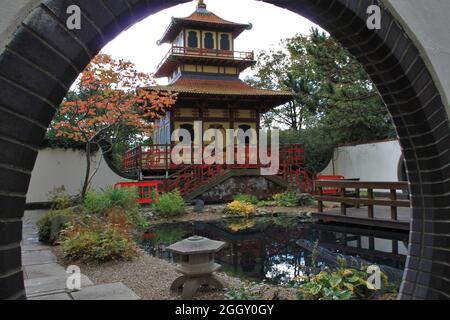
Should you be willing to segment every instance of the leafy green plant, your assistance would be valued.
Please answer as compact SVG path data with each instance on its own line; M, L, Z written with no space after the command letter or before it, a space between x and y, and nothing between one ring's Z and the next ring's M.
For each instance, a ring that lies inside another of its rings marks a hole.
M185 204L184 200L181 195L177 190L173 192L168 192L160 194L157 201L151 206L156 214L157 215L163 217L172 217L180 215L185 212Z
M121 208L129 210L133 210L138 208L138 195L137 190L122 188L113 188L111 187L102 192L90 190L86 195L83 205L86 210L89 214L104 214L108 209L115 208Z
M246 282L242 287L238 288L231 288L227 289L224 295L225 299L228 300L263 300L263 295L257 287L257 284L253 283L250 283Z
M272 200L262 200L258 201L257 205L260 207L272 207L277 205L276 201Z
M274 202L275 200L276 205L286 207L293 207L302 206L310 204L312 199L310 195L308 194L300 193L293 191L288 191L286 192L277 194L273 196Z
M55 242L51 239L56 237L60 230L54 230L57 226L56 227L53 221L58 219L62 221L77 215L77 212L72 208L65 208L67 209L56 210L52 210L45 213L37 222L38 232L38 236L40 242L47 243Z
M143 215L139 207L137 190L133 189L119 188L109 188L104 191L94 191L90 190L86 195L83 205L83 209L87 214L96 215L100 215L107 216L111 211L122 210L127 217L129 223L135 227L139 232L149 227L149 222Z
M295 207L299 205L298 196L297 198L297 193L293 192L285 192L283 193L277 194L273 196L273 198L277 204L277 205L287 207Z
M299 277L299 280L303 283L299 286L299 290L297 295L300 300L338 300L363 299L369 298L377 294L378 290L369 287L367 283L369 275L364 269L360 270L345 267L345 259L339 259L340 267L335 271L325 270L315 275ZM385 274L381 273L384 288L389 288L388 280Z
M239 194L235 196L233 200L237 201L254 205L257 205L259 201L257 197L253 195L245 194Z
M74 205L74 199L69 195L67 193L64 185L63 185L59 187L56 187L51 191L48 194L48 196L49 200L52 204L51 208L54 210L59 210L66 209Z
M122 211L115 211L108 216L107 220L101 219L97 217L85 216L81 219L77 221L72 221L61 233L61 246L65 258L71 261L96 262L119 261L117 260L128 261L139 254L139 249L133 239L132 232L132 228L128 221L128 217Z
M143 231L147 229L150 225L149 221L147 219L137 207L136 209L128 210L126 212L127 218L129 223L132 224L137 231Z

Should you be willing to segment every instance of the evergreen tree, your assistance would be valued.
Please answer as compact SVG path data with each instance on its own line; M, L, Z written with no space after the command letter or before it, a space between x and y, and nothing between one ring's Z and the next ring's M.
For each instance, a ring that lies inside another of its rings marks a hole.
M333 38L313 27L309 36L300 35L281 41L282 49L261 52L258 57L258 62L255 68L256 76L246 80L252 85L266 89L289 90L295 94L294 101L276 108L264 116L262 126L270 128L279 127L286 130L281 136L282 142L289 143L303 143L310 157L307 165L313 173L319 171L328 163L332 148L340 144L383 139L395 136L395 131L389 114L377 90L359 62Z

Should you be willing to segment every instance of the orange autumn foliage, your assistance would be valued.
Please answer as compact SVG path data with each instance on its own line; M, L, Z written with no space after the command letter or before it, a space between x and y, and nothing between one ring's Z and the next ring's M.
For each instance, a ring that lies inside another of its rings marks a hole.
M76 86L76 100L65 98L59 110L59 118L53 125L57 137L63 137L78 142L92 142L101 137L102 134L110 135L117 131L119 127L134 127L144 135L149 134L152 128L151 120L157 118L175 103L176 95L163 92L153 92L137 89L141 86L154 83L151 75L137 71L131 62L122 60L116 60L105 54L100 54L94 58L81 75Z

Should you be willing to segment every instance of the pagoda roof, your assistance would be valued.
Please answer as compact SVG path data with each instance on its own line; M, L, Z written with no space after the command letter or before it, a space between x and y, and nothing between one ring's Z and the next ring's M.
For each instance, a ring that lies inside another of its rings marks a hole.
M252 24L242 24L233 22L223 19L206 9L206 5L200 0L197 8L189 17L180 18L172 17L172 21L162 38L157 42L160 44L173 42L174 40L182 30L184 26L193 26L191 27L200 26L209 27L217 29L219 28L233 33L234 38L240 35L243 31L252 29Z
M147 90L162 91L174 93L177 93L183 96L202 96L239 97L246 97L267 99L274 103L283 104L292 100L294 96L293 92L275 90L259 89L251 86L245 83L237 77L215 76L210 76L182 75L175 81L168 85L155 86L143 88Z

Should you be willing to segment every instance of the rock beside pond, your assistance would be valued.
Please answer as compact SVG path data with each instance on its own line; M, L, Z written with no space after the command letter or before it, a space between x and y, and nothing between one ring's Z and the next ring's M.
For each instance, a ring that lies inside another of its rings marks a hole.
M197 200L194 200L194 206L193 211L196 212L203 212L204 208L205 208L205 204L203 200L199 199L195 199Z
M145 218L150 219L151 219L155 218L155 214L151 211L153 210L147 208L147 209L142 210L142 214Z

